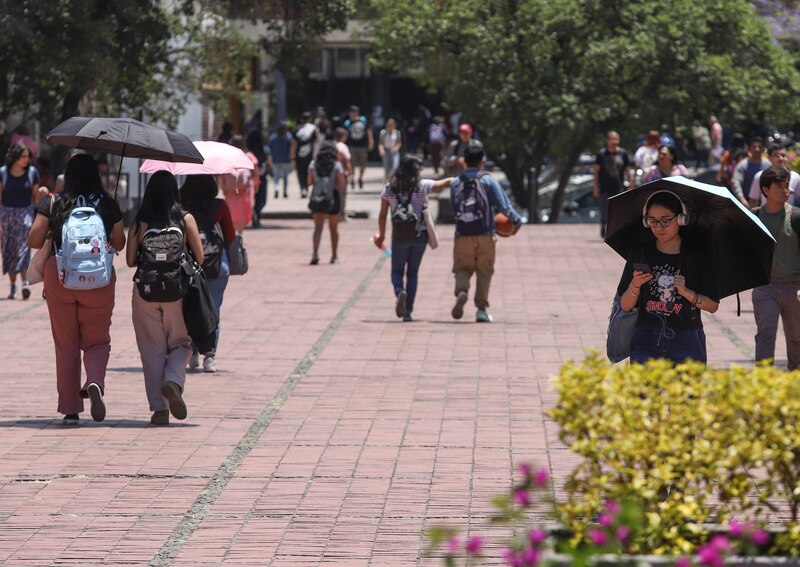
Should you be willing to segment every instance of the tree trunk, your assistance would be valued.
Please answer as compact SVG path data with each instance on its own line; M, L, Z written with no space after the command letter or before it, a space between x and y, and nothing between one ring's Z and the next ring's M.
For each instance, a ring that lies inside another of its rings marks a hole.
M579 137L578 141L571 148L563 164L559 177L559 181L552 200L551 207L551 212L548 223L557 223L559 219L566 187L570 179L574 167L577 162L580 155L586 144L584 137Z

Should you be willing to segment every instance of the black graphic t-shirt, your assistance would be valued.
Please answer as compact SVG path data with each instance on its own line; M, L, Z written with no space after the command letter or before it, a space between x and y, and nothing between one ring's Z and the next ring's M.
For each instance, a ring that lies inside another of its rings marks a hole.
M657 250L654 241L632 252L627 261L616 292L621 296L631 283L633 276L633 263L641 263L649 265L652 270L653 278L641 287L638 305L639 309L639 324L652 325L660 324L662 316L671 328L678 330L702 328L701 310L693 306L689 300L678 294L674 287L674 277L680 266L681 258L680 254L666 254ZM715 301L719 301L714 272L714 262L706 256L700 258L696 257L686 261L687 266L680 273L686 277L686 287Z
M598 151L596 157L595 164L599 166L599 192L613 196L625 190L624 182L625 172L626 168L630 167L630 159L628 154L625 149L619 148L617 152L611 152L605 147Z

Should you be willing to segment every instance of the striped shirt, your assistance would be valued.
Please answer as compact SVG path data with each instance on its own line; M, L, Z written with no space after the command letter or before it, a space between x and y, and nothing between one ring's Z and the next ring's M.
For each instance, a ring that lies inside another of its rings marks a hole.
M418 189L411 194L411 205L417 214L421 219L423 204L425 200L425 196L431 193L434 185L434 180L430 179L422 179L419 184ZM385 200L389 203L391 211L394 212L398 204L398 199L394 192L390 188L389 184L386 184L381 194L381 198Z

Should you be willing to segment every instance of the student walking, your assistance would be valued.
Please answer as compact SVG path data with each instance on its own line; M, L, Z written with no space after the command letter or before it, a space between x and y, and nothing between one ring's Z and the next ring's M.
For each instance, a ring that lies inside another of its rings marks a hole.
M474 300L477 309L476 322L492 322L493 318L488 312L489 303L488 296L495 263L496 229L494 219L494 210L504 213L515 226L514 234L521 228L522 219L513 208L499 183L489 174L480 171L485 162L485 156L482 144L473 139L465 148L463 157L466 170L451 183L451 203L456 219L456 226L453 257L453 272L455 276L455 289L456 303L451 312L453 319L460 319L463 315L463 309L468 299L471 275L476 273L476 288Z
M106 416L105 395L105 378L110 352L110 328L115 299L116 277L112 269L107 285L91 289L72 289L66 288L54 255L48 259L44 273L44 288L55 349L58 398L58 412L64 414L63 424L76 426L84 409L83 399L90 398L92 418L101 422ZM64 244L62 230L76 207L84 205L94 208L101 218L107 243L116 251L122 251L126 241L120 207L103 189L96 162L90 155L82 154L70 158L66 167L63 192L42 200L28 238L28 245L34 248L42 248L50 235L54 251L61 251ZM81 386L81 352L87 381Z
M307 184L312 189L309 204L314 222L314 230L312 239L313 249L312 258L309 264L314 265L319 263L319 249L324 222L327 218L331 239L332 254L330 264L338 263L338 226L341 201L341 193L345 188L346 179L336 146L332 141L326 141L321 146L314 161L309 166Z
M401 133L396 126L396 122L392 117L386 122L386 128L380 131L378 149L383 162L385 178L388 178L398 168L400 157L400 151L403 145Z
M27 240L34 218L34 206L39 203L39 187L40 179L38 171L32 164L32 154L30 149L21 142L15 142L7 151L4 167L0 167L0 245L2 251L2 263L3 273L8 275L10 282L10 291L7 299L15 299L17 295L17 274L21 275L22 293L23 299L29 299L30 295L27 273L31 256Z
M384 188L381 197L381 207L378 219L379 232L374 244L379 248L383 246L386 233L386 221L390 211L392 218L392 246L391 277L395 298L395 314L407 322L411 322L418 282L418 273L428 240L427 228L423 219L423 208L430 192L438 192L449 186L454 179L448 178L436 181L429 179L420 179L422 163L416 156L409 154L404 157Z
M639 313L630 346L630 362L643 363L652 358L665 358L677 363L690 359L703 363L707 362L706 342L701 316L702 310L715 314L719 305L712 260L687 233L690 213L675 193L663 190L651 194L644 207L643 222L651 230L655 240L634 251L627 260L617 289L622 310L629 312L639 305Z
M152 414L151 423L158 425L168 425L170 412L178 420L186 419L187 409L183 399L186 367L192 353L191 341L184 321L181 295L176 288L181 276L175 271L167 273L148 259L152 256L163 259L164 264L176 264L179 273L183 253L188 246L198 263L204 262L203 248L195 218L181 209L177 183L173 175L165 171L159 171L152 175L147 184L141 206L134 219L129 232L129 240L126 256L128 266L137 268L132 296L132 319L143 368L146 392ZM159 254L143 253L158 248Z
M203 268L213 300L220 315L223 297L230 275L230 268L226 247L235 240L235 232L231 216L225 200L217 197L218 187L213 175L188 175L180 190L180 198L183 208L195 218L204 247L204 257ZM216 356L221 326L217 325L215 345L211 351L200 353L193 343L193 353L188 367L194 369L200 367L199 354L204 354L203 367L204 372L216 372Z
M784 167L771 166L762 173L759 180L761 190L767 202L755 213L776 240L769 284L755 288L752 293L752 298L757 330L755 337L755 362L774 358L779 319L782 320L786 342L788 370L792 371L800 367L800 303L798 299L800 292L800 249L798 245L798 235L795 231L791 220L793 209L788 203L789 193L790 171Z

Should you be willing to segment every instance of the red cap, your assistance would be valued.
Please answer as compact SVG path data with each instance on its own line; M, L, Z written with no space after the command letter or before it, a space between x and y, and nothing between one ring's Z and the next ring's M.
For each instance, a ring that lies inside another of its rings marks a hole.
M464 123L459 126L459 131L461 132L465 132L471 135L473 133L473 129L470 124Z

